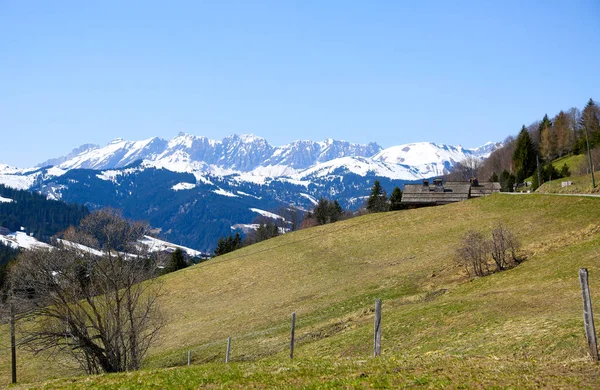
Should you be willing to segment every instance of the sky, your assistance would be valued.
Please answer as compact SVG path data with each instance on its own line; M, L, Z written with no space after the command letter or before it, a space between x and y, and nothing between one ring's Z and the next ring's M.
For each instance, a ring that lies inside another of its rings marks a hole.
M330 138L359 143L378 142L382 147L424 141L474 147L517 134L522 126L571 107L583 108L590 97L600 101L600 4L599 0L548 1L352 1L346 0L200 1L40 1L0 0L0 163L24 168L67 153L84 142L104 145L116 138L140 140L156 136L169 139L181 132L218 139L235 133L260 135L276 147L298 139L319 141Z

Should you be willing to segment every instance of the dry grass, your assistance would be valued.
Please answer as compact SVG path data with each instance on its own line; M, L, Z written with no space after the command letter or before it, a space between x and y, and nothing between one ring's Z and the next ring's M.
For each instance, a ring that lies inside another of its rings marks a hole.
M192 349L193 363L216 362L223 359L226 337L233 336L233 361L249 363L236 366L242 371L254 366L265 377L255 384L266 386L273 380L269 362L283 362L286 353L290 312L297 312L298 357L321 359L325 372L341 364L340 373L352 372L352 363L339 363L341 357L364 358L371 354L372 308L375 297L384 299L383 354L410 363L412 357L440 356L448 361L448 370L459 375L458 362L498 358L510 373L536 360L544 372L559 366L575 375L585 351L581 321L577 269L583 265L591 269L592 292L600 290L598 260L600 241L597 225L600 220L600 199L535 195L518 196L499 195L440 207L371 215L285 235L166 276L164 282L169 292L162 303L170 322L159 345L151 350L145 367L154 368L184 365L187 350ZM501 221L515 232L525 246L530 258L516 269L468 282L452 260L453 250L468 229L489 231L495 221ZM22 381L34 381L58 375L72 375L72 370L57 367L54 363L28 357L20 366ZM8 354L0 355L0 384L9 381ZM421 366L414 362L414 370L437 377L427 371L431 364L428 357ZM474 372L489 369L487 364L473 364ZM319 381L316 369L305 374ZM3 328L0 341L4 347L6 333ZM267 358L263 366L255 361ZM386 364L373 370L387 370ZM246 382L238 380L236 387Z

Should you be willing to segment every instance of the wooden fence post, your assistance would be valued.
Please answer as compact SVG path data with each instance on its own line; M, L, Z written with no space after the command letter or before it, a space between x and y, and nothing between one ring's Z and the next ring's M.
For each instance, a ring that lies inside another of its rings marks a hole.
M594 361L598 361L599 359L597 344L597 340L595 330L591 299L588 281L588 270L584 268L579 270L579 277L582 291L584 324L588 348L588 352Z
M228 337L227 342L227 347L226 354L225 363L229 363L230 359L231 341L231 337Z
M290 343L290 359L293 359L294 350L295 332L295 328L296 314L294 311L292 314L291 320L291 324Z
M12 299L9 304L9 308L10 312L9 314L10 328L11 355L11 369L12 383L15 384L17 383L16 351L15 330L15 317L13 304Z
M376 299L375 308L374 331L374 357L380 356L381 352L381 299Z

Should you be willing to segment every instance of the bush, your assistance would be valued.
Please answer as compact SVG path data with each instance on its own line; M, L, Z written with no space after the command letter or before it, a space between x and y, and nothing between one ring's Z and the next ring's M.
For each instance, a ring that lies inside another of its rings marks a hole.
M473 231L468 231L461 241L461 246L457 249L455 258L457 263L464 268L469 276L486 276L491 272L490 267L490 256L493 260L496 272L512 268L520 263L521 261L517 254L520 244L516 236L501 223L497 223L491 233L491 239L487 238L481 232Z

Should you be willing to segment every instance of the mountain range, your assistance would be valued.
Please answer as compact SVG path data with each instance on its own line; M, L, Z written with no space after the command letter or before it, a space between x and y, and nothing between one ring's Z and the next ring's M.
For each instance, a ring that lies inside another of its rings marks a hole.
M104 147L91 144L82 145L67 155L46 161L33 168L21 169L0 164L0 183L45 194L49 198L84 204L91 209L109 206L123 210L125 217L146 220L161 231L161 236L169 241L207 251L212 249L219 237L241 227L248 227L259 218L282 218L290 225L290 208L309 211L320 197L337 199L344 208L354 210L362 207L374 181L378 179L388 192L406 183L444 174L458 162L468 157L483 159L502 144L490 143L474 149L425 142L400 145L384 149L374 142L364 145L330 139L320 142L299 140L283 146L272 146L263 138L252 135L233 135L217 140L181 133L170 140L152 138L142 141L113 140Z

